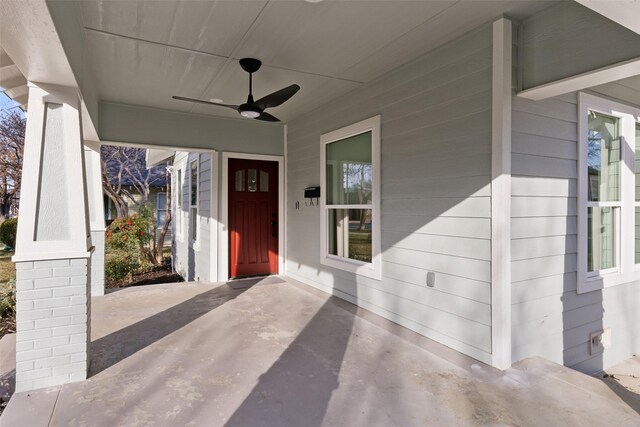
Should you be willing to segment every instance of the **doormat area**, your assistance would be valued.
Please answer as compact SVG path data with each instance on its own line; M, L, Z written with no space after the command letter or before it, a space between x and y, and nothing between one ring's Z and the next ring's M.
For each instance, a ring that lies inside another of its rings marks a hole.
M285 283L286 282L278 277L272 276L267 276L265 277L260 277L234 280L227 282L227 285L236 290L241 289L246 289L254 286L261 285L265 285Z

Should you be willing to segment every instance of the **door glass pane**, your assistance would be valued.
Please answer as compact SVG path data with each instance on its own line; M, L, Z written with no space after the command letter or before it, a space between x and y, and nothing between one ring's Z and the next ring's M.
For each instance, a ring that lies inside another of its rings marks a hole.
M328 253L332 255L353 259L368 263L372 262L372 209L329 209L328 226L329 235L328 238Z
M268 172L262 171L260 171L260 191L263 192L268 192L269 190L269 176Z
M619 208L611 207L588 207L587 211L588 215L588 238L587 263L588 271L597 271L616 267L617 257L617 240L616 236L617 222L617 212Z
M347 138L326 145L326 204L371 204L372 196L372 135L370 131Z
M588 144L588 201L620 201L620 175L621 143L619 131L619 118L610 117L590 110L589 117Z
M245 170L237 170L235 174L235 191L237 192L241 192L245 191Z
M248 172L248 179L247 188L249 192L256 192L257 190L257 170L255 169L249 169Z

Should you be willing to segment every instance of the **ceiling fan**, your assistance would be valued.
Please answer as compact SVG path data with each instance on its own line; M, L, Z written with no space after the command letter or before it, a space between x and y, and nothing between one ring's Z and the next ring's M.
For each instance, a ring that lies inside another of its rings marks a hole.
M249 73L249 94L246 103L239 105L235 105L225 104L209 101L177 96L171 97L174 99L185 101L225 107L238 111L244 117L265 121L278 122L280 120L270 114L265 112L264 109L276 107L284 103L300 90L300 85L294 84L267 95L255 102L252 93L252 74L260 69L262 63L260 60L252 58L244 58L239 61L242 68Z

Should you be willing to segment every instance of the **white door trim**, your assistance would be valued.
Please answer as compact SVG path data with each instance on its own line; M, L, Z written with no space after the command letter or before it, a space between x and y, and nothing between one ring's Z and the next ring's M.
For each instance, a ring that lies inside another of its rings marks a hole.
M230 158L255 160L274 161L278 163L278 243L278 274L283 274L285 262L284 253L285 242L284 241L284 231L285 227L284 220L284 194L285 190L284 173L284 156L223 152L222 154L221 189L220 210L219 214L220 218L218 236L218 281L227 281L229 278L229 244L228 221L228 164Z
M210 231L210 242L209 246L210 252L210 270L209 277L211 282L217 281L219 272L219 249L216 242L218 242L219 224L218 199L219 189L218 191L219 161L219 153L213 149L210 154L210 159L211 165L210 169L211 177L211 195L210 218L211 222Z

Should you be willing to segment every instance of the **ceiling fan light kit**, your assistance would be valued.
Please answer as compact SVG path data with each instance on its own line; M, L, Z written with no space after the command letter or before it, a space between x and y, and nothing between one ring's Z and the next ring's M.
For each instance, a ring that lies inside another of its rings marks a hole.
M209 101L178 96L174 96L171 98L184 101L194 102L224 107L234 109L243 117L265 121L278 122L280 120L270 114L265 112L264 109L276 107L285 102L299 91L300 86L296 84L291 85L270 94L255 102L252 93L252 74L259 70L262 64L260 60L253 58L244 58L239 61L241 66L249 75L249 94L246 103L239 105L224 104L220 102ZM222 101L217 99L214 101Z

